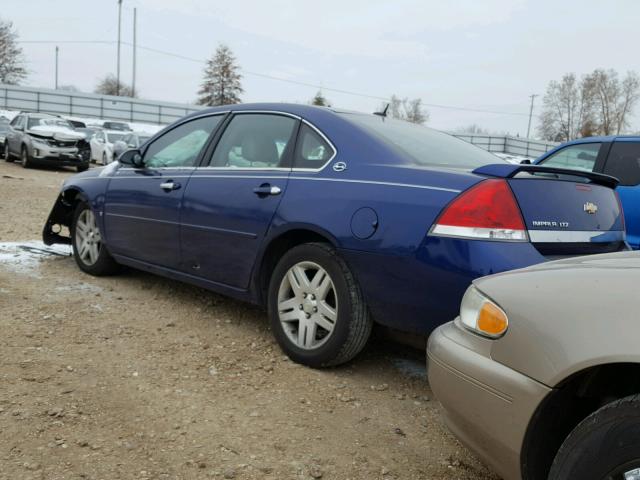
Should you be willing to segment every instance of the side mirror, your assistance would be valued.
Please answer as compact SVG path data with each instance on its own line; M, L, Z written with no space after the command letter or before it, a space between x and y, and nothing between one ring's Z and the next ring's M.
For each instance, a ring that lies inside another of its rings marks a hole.
M527 159L525 159L521 161L520 164L523 164L528 165L532 164L531 160Z
M140 151L136 149L131 149L133 150L128 150L122 153L118 159L121 164L131 166L135 168L142 168L144 165L142 157Z

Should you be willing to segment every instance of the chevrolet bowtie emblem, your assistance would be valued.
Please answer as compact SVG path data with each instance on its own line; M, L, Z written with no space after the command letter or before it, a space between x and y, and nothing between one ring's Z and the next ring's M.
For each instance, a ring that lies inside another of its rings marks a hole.
M595 214L598 210L598 206L595 204L591 202L586 202L583 207L583 211L589 214Z

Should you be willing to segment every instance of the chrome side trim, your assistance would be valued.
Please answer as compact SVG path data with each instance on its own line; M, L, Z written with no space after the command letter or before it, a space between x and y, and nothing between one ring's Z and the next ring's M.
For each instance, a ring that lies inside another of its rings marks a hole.
M444 191L454 193L460 193L462 190L431 186L401 183L366 180L356 180L350 179L330 178L310 177L294 176L290 176L289 180L310 180L319 181L340 182L349 183L366 184L390 186L406 187L439 191Z
M528 231L531 242L536 243L598 243L622 241L626 240L626 235L624 231L580 231L558 230L530 230Z

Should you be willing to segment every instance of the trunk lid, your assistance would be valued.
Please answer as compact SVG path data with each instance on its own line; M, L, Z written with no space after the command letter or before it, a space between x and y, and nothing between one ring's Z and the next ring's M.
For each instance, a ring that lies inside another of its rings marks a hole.
M601 253L626 249L624 219L619 201L614 190L618 180L604 175L531 165L500 165L487 165L475 170L473 173L506 179L511 187L521 211L531 241L542 254L550 256Z

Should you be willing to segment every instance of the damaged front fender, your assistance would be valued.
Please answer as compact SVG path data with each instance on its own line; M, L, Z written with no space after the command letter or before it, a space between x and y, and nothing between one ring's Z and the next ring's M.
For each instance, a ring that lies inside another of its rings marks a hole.
M76 190L70 189L60 193L50 213L43 230L43 241L46 245L61 244L71 244L70 230L73 217L74 208L79 197L80 193Z

